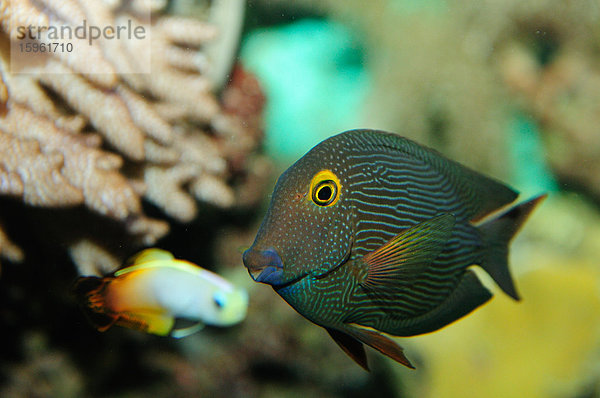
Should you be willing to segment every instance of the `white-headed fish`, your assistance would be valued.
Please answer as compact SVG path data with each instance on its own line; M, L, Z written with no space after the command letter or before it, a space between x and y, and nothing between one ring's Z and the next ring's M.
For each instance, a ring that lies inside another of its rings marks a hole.
M216 274L187 261L175 259L171 252L153 248L144 250L128 260L123 268L106 277L80 277L73 288L87 316L99 331L104 331L114 324L153 334L176 337L184 337L200 329L206 324L221 326L229 326L241 322L246 316L248 301L247 291L237 288L228 281ZM176 319L184 319L196 322L193 326L178 329L174 328Z

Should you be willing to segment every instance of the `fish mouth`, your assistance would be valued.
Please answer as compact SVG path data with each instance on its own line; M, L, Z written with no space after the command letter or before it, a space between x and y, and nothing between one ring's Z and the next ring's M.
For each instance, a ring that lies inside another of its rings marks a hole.
M259 271L255 270L250 272L251 277L257 282L273 285L278 285L282 284L283 270L272 266L269 266L264 269Z
M251 248L244 252L243 257L244 264L248 270L250 275L254 281L275 286L284 284L285 282L283 275L283 263L279 255L275 249L269 248L265 250L258 250Z

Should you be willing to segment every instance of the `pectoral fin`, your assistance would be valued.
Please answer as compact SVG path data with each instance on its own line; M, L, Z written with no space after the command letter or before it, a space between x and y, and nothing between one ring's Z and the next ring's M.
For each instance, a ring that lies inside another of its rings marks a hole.
M373 330L367 329L355 324L350 324L343 330L348 334L363 343L368 345L407 367L414 369L414 367L404 354L402 348L389 338Z
M205 327L205 324L201 322L198 322L190 326L174 329L170 332L171 337L176 338L181 338L186 337L197 332L201 330Z
M367 359L363 344L359 341L353 337L347 334L334 329L325 328L330 335L343 351L365 370L369 371Z
M364 256L362 261L366 267L366 272L360 282L366 288L377 288L395 285L399 279L405 280L410 279L414 275L418 275L438 257L451 235L456 218L451 214L445 213L432 218L416 225L398 235L376 250Z

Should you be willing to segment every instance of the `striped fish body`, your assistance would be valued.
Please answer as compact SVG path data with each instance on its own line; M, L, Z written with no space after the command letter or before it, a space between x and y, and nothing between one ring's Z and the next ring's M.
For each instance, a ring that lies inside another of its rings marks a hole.
M270 284L297 311L313 322L326 328L338 344L363 367L368 367L361 343L366 343L407 366L411 366L399 347L377 331L399 336L410 336L436 330L465 315L492 297L467 267L480 264L509 296L518 299L507 265L507 247L510 239L542 196L513 207L490 221L479 223L485 216L513 202L518 195L514 190L402 137L381 131L353 130L331 137L315 147L282 174L277 183L270 206L252 247L244 253L244 262L255 281Z

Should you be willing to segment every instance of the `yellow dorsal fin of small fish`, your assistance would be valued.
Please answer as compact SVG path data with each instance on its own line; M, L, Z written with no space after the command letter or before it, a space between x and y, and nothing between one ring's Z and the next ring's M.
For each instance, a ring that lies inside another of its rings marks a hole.
M184 260L174 260L158 260L148 261L141 264L133 265L121 269L115 272L113 276L117 277L137 271L142 271L154 268L167 268L181 271L196 275L204 272L203 276L213 275L213 277L218 277L211 273L210 273L197 265Z
M167 267L179 269L188 272L195 272L201 268L184 260L177 260L170 252L160 249L153 248L144 250L128 259L125 263L124 267L115 272L114 275L116 277L139 270L156 267Z
M168 251L156 248L150 248L141 251L131 257L125 262L124 267L142 264L146 262L152 261L163 260L171 260L175 259L172 253L168 252Z

